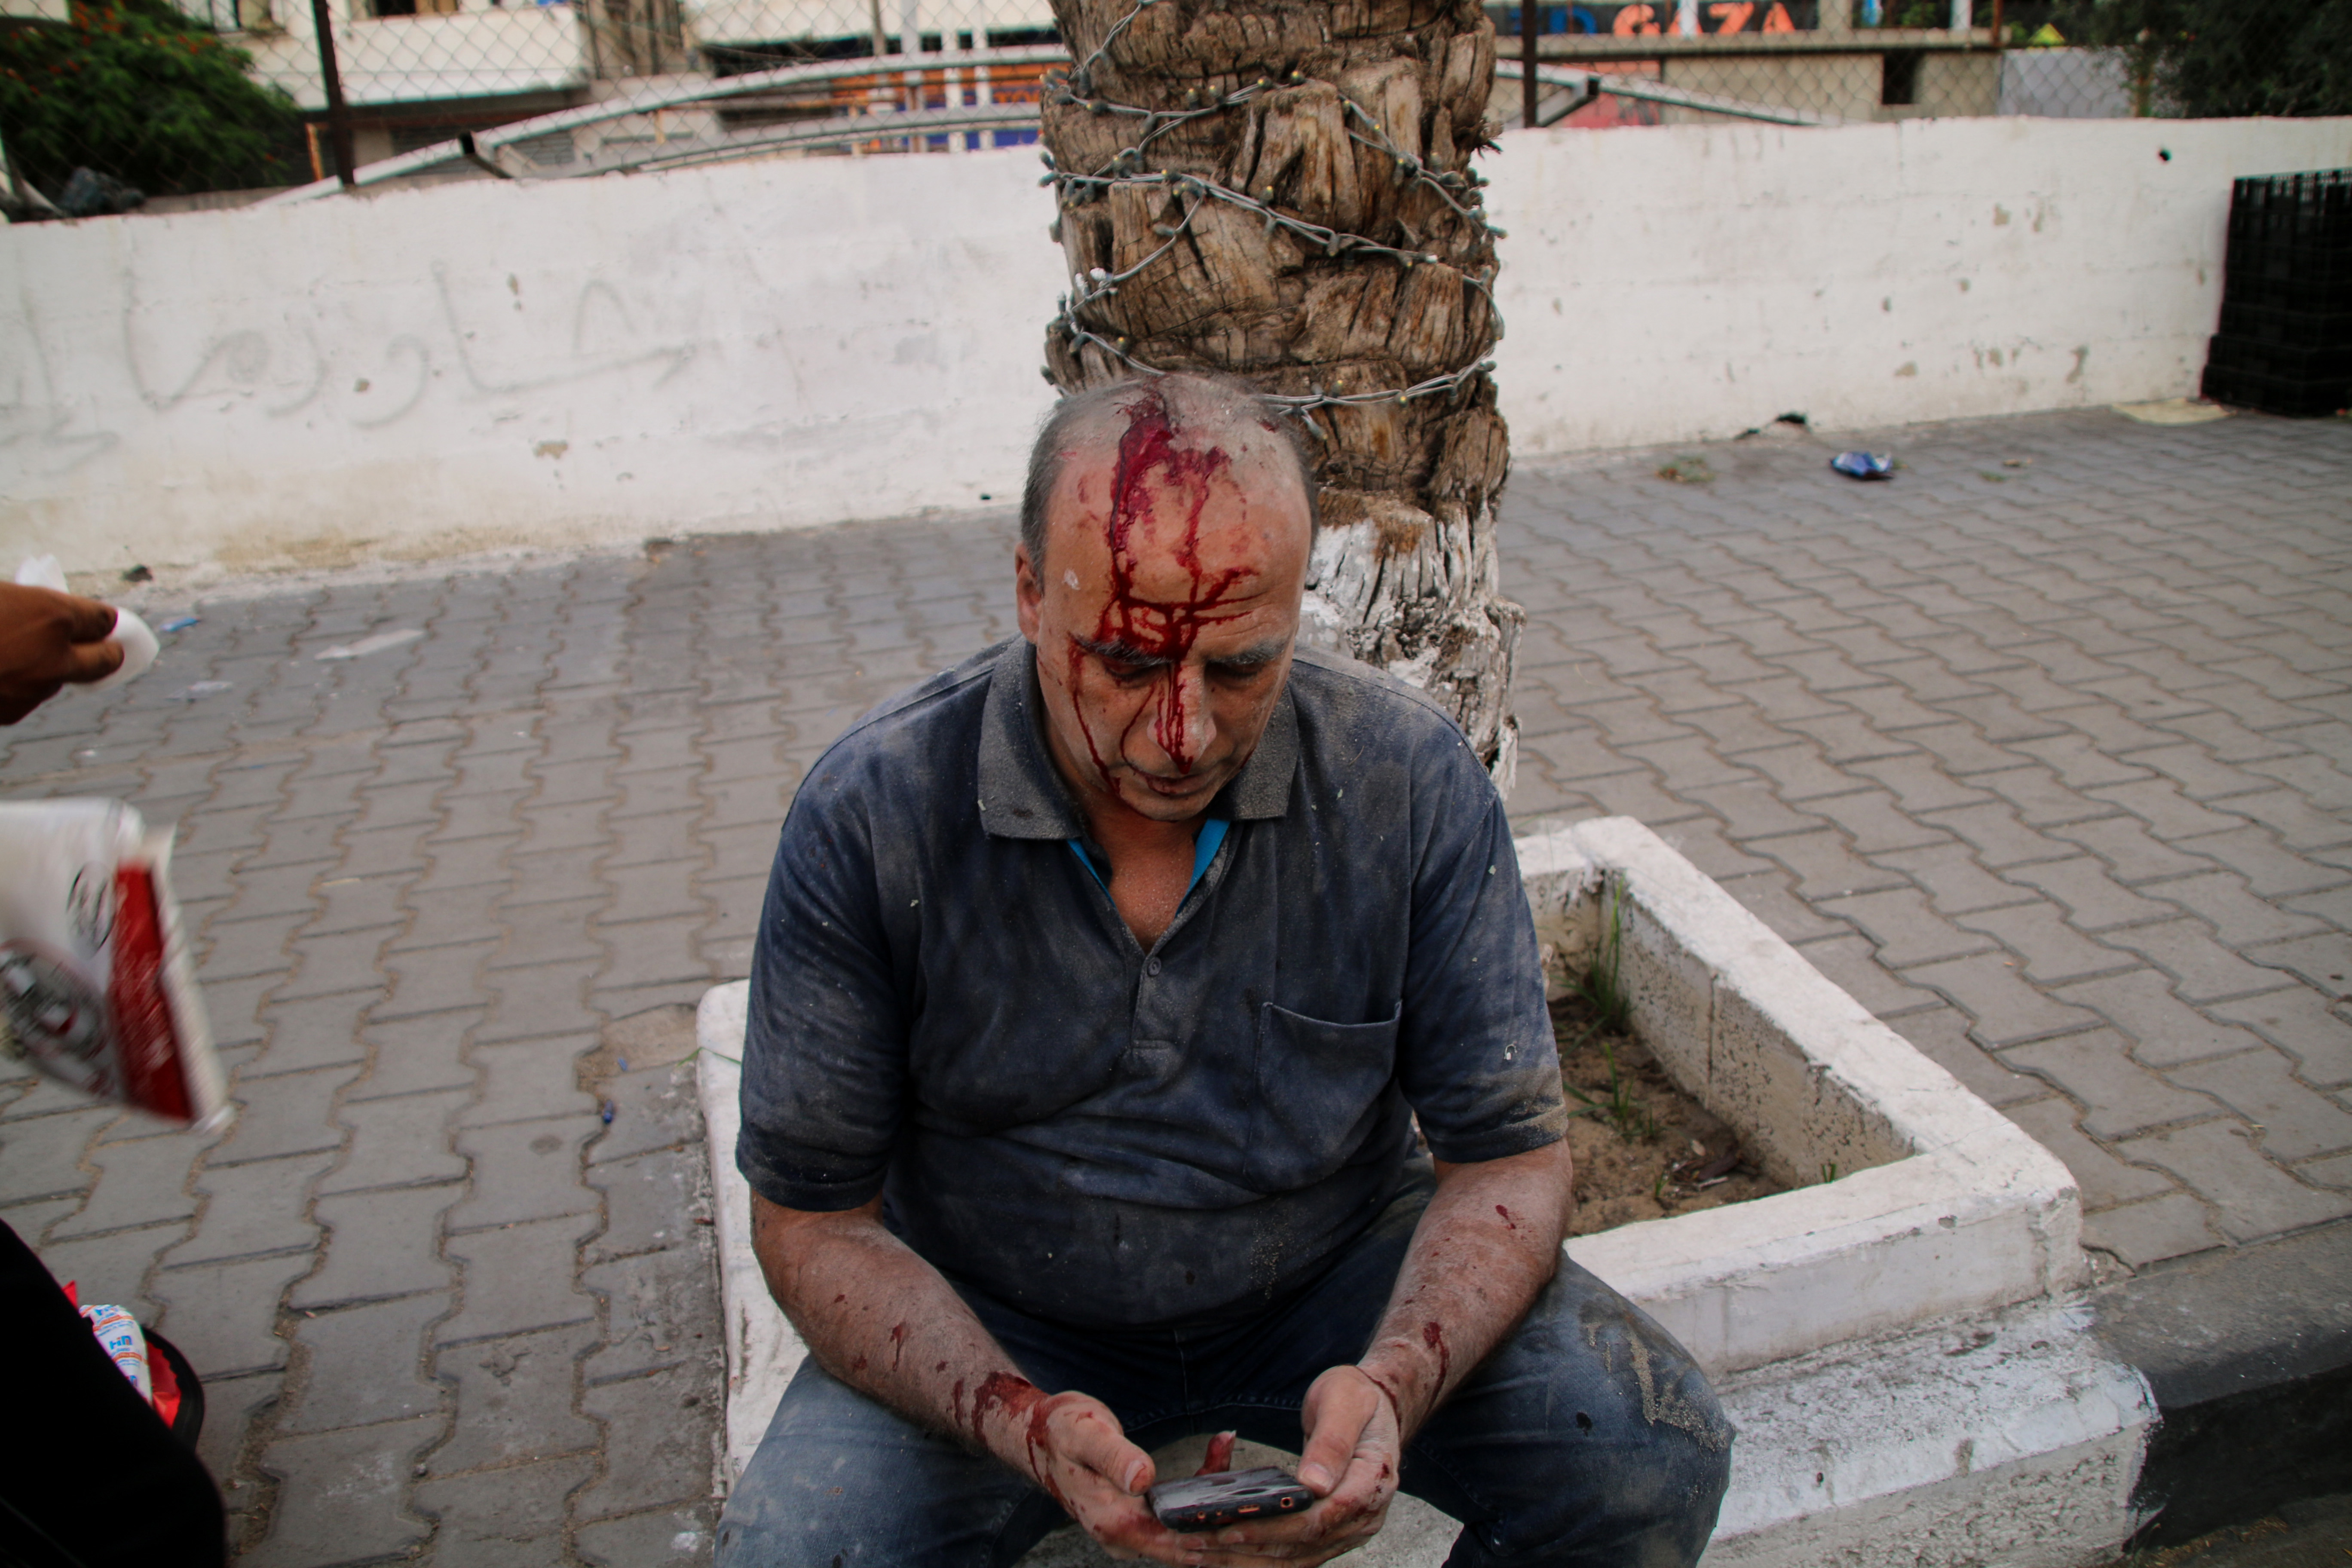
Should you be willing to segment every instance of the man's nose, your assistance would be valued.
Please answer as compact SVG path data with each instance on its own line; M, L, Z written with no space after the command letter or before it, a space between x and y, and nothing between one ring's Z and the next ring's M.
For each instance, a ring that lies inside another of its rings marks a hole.
M1188 773L1200 763L1213 738L1214 724L1209 708L1204 669L1188 661L1171 668L1164 680L1152 729L1153 739L1178 773Z

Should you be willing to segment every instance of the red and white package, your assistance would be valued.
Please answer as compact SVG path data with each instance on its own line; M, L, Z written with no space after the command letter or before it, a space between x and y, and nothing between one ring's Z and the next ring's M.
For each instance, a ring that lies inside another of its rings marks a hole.
M76 1283L69 1281L63 1288L64 1296L89 1326L103 1349L137 1392L145 1398L167 1426L175 1426L185 1396L169 1354L162 1353L128 1309L110 1304L79 1305Z
M79 1309L103 1349L143 1400L154 1402L147 1342L139 1322L128 1310L117 1305L93 1304Z
M226 1120L225 1081L205 1018L168 877L172 829L148 830L136 810L109 799L0 803L0 1052L25 1058L42 1071L86 1092L173 1121L210 1130Z

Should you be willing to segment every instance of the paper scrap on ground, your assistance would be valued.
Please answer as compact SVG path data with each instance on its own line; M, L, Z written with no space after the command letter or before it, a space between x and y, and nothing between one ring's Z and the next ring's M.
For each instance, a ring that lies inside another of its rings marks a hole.
M344 660L362 658L404 645L422 637L423 630L414 628L376 634L347 645L334 645L313 656L317 661Z
M2221 405L2189 398L2176 398L2154 402L2112 405L2115 412L2140 423L2160 426L2184 426L2212 422L2231 416L2231 410Z

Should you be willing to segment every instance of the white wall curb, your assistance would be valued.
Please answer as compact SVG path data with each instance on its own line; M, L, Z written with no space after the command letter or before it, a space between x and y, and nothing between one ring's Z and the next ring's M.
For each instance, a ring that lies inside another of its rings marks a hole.
M730 1489L756 1447L786 1385L806 1354L804 1345L772 1299L751 1246L751 1193L733 1161L740 1122L739 1090L748 997L747 980L711 987L698 1006L698 1077L716 1210L727 1359L726 1456L723 1480Z
M1614 816L1538 832L1517 842L1539 927L1581 924L1588 943L1602 915L1601 877L1619 877L1625 896L1624 979L1633 993L1636 1032L1679 1081L1727 1122L1790 1190L1741 1205L1625 1226L1570 1242L1570 1255L1657 1316L1711 1373L1752 1367L1935 1319L2047 1296L2084 1282L2079 1194L2063 1164L1843 992L1747 910L1637 821Z

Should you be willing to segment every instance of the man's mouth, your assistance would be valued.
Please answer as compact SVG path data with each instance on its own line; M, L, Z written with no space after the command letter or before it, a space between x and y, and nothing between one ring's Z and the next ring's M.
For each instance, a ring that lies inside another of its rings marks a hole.
M1213 783L1213 775L1206 772L1200 772L1176 778L1165 778L1139 772L1132 774L1153 794L1168 798L1180 798L1200 793Z

